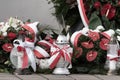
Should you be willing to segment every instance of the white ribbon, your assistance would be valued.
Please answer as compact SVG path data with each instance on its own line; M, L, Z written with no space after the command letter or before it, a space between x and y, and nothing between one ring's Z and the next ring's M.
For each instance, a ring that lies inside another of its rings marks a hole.
M22 69L22 66L24 66L22 64L24 62L22 58L23 58L23 54L25 54L24 51L20 52L17 49L18 46L21 46L24 49L24 48L27 54L28 57L28 61L30 65L33 68L34 71L36 71L36 62L35 62L35 57L34 56L33 50L31 48L33 48L35 46L31 45L31 44L34 44L31 42L31 43L29 42L29 43L26 43L22 41L22 39L17 39L13 41L14 48L12 50L10 55L10 59L12 63L16 68L20 68L20 65ZM26 69L29 65L28 66L26 66ZM29 44L30 43L30 44ZM22 65L22 66L21 66Z
M88 26L89 22L88 19L86 15L84 5L83 0L77 0L79 11L82 21L85 27L90 27Z

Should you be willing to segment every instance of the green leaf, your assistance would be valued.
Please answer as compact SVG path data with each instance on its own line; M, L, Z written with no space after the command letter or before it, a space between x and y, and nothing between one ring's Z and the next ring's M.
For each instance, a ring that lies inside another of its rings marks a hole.
M94 29L98 26L103 24L102 23L100 19L97 15L96 13L93 13L90 18L89 27L90 29Z
M102 16L102 22L105 28L105 30L111 29L110 28L110 21L109 20L106 16Z

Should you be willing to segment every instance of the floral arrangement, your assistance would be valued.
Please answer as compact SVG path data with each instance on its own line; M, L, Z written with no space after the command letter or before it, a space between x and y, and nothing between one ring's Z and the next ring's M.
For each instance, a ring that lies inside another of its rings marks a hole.
M19 37L19 35L22 35L23 37L26 36L30 38L32 38L32 34L31 36L30 33L27 32L22 26L26 25L24 24L29 24L30 22L30 20L29 20L25 22L24 22L20 20L16 17L15 18L11 17L5 22L0 22L0 46L1 44L0 49L0 72L8 71L9 69L13 69L9 67L13 67L11 65L10 58L9 60L10 53L14 46L13 45L13 41ZM40 27L38 24L37 28L38 26L38 36L36 36L40 38L40 37L43 32L44 36L46 36L46 31L50 30L51 29L46 30L45 28L47 27L45 25L44 30L40 29Z
M95 27L97 27L99 25L103 25L105 29L106 30L110 29L114 29L114 30L118 28L119 28L120 23L118 22L120 22L119 19L120 16L119 15L120 9L119 11L120 5L120 0L114 0L116 1L110 0L84 0L84 4L86 13L89 20L89 26L91 29L95 29Z
M87 17L89 21L88 25L90 30L91 28L92 32L90 31L88 32L88 36L86 36L90 38L89 40L87 37L87 39L89 43L89 45L86 45L86 48L88 48L88 47L96 49L97 51L101 49L103 50L107 50L103 48L102 44L104 41L108 43L109 41L100 37L102 36L98 34L100 33L100 34L102 33L110 30L110 29L114 31L114 34L112 35L117 36L118 41L120 37L119 36L120 29L118 28L120 28L119 25L120 21L119 23L119 16L120 0L112 1L114 0L85 0L83 1L86 14ZM94 30L99 26L103 26L104 30L98 33L94 32ZM83 41L85 42L85 43L80 44L85 47L86 41L84 37L83 39L80 35L80 42ZM96 44L96 45L94 48L94 45L96 41L100 43L101 44ZM101 48L95 48L97 47L99 46ZM95 42L90 42L93 41ZM101 50L100 52L102 53ZM92 37L92 41L91 39Z
M120 15L119 16L120 10L120 0L64 0L64 2L60 2L60 0L51 0L54 4L55 5L56 13L54 14L58 15L62 13L64 16L64 18L67 25L68 23L71 27L75 27L74 24L75 24L81 19L80 14L78 1L81 2L83 2L83 6L84 8L85 14L88 20L88 24L87 24L89 28L85 35L83 31L82 33L82 30L75 32L77 34L78 32L79 36L78 39L77 39L75 44L71 41L75 48L75 52L74 56L78 58L73 59L73 62L74 66L80 66L80 67L84 65L84 67L88 66L89 68L88 72L89 71L90 71L94 65L95 68L95 63L100 65L97 66L102 66L101 70L103 67L104 66L99 63L104 63L106 59L106 56L107 52L106 47L109 42L110 38L105 37L103 34L105 31L105 33L108 32L107 34L111 32L109 32L110 30L114 31L114 36L117 36L118 43L120 40L120 19L119 21ZM96 30L98 26L101 26L105 29L96 32L95 30ZM81 69L77 69L78 72L80 70L81 73ZM72 25L70 21L74 22ZM66 7L62 8L64 7L62 6L68 6ZM75 29L73 28L72 28L70 29ZM74 35L74 34L75 33L71 34ZM72 11L73 13L70 12ZM92 67L90 67L91 65ZM83 11L83 8L82 9ZM75 15L77 16L74 16ZM88 64L89 63L91 64Z
M19 19L10 17L6 22L0 22L0 46L1 44L0 51L0 62L1 66L0 64L1 68L0 70L1 70L0 72L5 70L2 69L5 69L4 65L5 67L6 65L6 69L8 67L10 67L9 56L9 54L13 47L13 43L12 45L14 39L16 39L19 34L21 34L22 27L21 29L21 27L24 23L20 20Z

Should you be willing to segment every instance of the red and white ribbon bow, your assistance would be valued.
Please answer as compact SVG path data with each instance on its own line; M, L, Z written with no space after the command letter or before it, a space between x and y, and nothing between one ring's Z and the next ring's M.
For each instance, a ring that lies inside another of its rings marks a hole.
M26 51L26 49L25 48L21 46L17 46L17 51L19 52L23 52L22 63L22 67L23 69L27 67L28 67L28 57ZM18 64L19 64L19 63L18 62Z
M82 21L85 27L88 27L89 21L86 15L84 5L83 0L77 0L79 11L81 18Z
M11 61L13 64L13 65L17 66L18 64L22 65L18 67L23 68L28 68L28 66L31 66L35 72L36 70L36 64L34 55L33 51L34 50L30 48L34 48L34 45L33 44L35 43L31 42L25 42L27 41L23 42L22 39L17 39L13 41L14 48L11 52L11 58L10 56ZM18 59L19 59L17 63L18 63L17 65L15 59L17 58L14 58L14 56L18 57ZM19 53L15 55L14 53ZM20 51L20 56L19 54Z
M39 46L35 46L34 50L32 51L34 51L34 55L38 58L40 59L43 58L50 57L49 53L50 51L50 49L51 45L52 47L53 45L47 41L43 40L40 41L36 44L41 45ZM47 47L47 50L44 49L41 47L41 46L44 46L46 49ZM49 51L47 51L48 49L49 50Z
M61 57L63 57L66 62L69 62L71 64L71 54L70 53L72 53L72 50L69 50L70 46L68 45L63 46L63 48L60 49L58 46L55 45L53 48L54 49L51 54L52 54L51 58L49 59L49 66L50 66L50 69L53 69L56 66ZM69 51L68 50L69 50Z

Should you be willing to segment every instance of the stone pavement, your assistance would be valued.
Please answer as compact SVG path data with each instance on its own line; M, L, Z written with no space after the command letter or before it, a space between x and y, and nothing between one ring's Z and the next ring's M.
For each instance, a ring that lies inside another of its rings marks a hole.
M14 75L6 73L0 73L0 80L120 80L120 75L116 76L112 76L102 75L94 75L82 74L78 74L64 75L60 75L46 74L39 74L25 75Z

